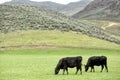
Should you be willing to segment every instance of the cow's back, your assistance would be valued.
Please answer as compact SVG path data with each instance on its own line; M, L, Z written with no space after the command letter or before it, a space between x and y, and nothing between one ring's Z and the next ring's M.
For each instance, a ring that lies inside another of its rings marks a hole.
M82 57L80 56L76 57L68 57L64 58L65 62L66 62L67 66L72 68L76 66L81 65Z
M106 56L93 56L88 59L88 63L87 64L91 66L95 65L99 66L100 65L106 64L107 58Z

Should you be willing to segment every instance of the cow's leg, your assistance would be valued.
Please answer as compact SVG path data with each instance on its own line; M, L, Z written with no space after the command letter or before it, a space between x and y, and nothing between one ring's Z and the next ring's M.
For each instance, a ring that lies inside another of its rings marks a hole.
M92 65L90 73L91 72L93 71L93 66Z
M108 68L106 64L105 63L105 67L108 73Z
M95 73L94 66L91 66L91 71L90 71L91 73L93 69L93 73L94 71Z
M66 68L66 66L64 66L63 69L63 75L64 75Z
M91 66L91 71L89 72L92 72L92 68Z
M101 73L103 71L104 67L105 66L101 65Z
M64 75L66 68L67 70L67 65L65 64L64 63L63 70L63 75Z
M80 65L80 73L82 76L82 67Z
M93 67L93 72L95 72L94 65Z
M79 67L76 67L76 73L74 74L77 74L79 69Z
M65 69L63 69L63 76L65 72Z
M68 74L68 68L66 68L67 76Z

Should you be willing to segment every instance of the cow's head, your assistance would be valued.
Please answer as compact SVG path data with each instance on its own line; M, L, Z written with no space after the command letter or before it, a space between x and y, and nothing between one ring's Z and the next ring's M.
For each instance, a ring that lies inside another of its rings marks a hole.
M61 68L56 67L55 70L55 75L57 75L59 73L60 69Z
M87 72L89 68L89 66L88 65L84 65L85 69L85 72Z

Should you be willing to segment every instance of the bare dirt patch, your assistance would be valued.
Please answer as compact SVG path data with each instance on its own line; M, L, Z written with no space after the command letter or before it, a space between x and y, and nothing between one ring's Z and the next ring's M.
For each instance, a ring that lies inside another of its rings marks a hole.
M104 30L109 27L120 25L120 23L112 22L108 22L110 23L106 26L102 27Z
M4 47L0 47L0 50L8 50L21 49L53 49L60 48L62 47L54 46L44 46L32 45L31 46L29 45L25 46L12 46Z
M28 49L26 50L37 49L58 49L62 48L60 49L64 48L75 49L80 49L93 50L104 50L115 51L120 52L120 50L116 49L117 50L113 49L109 49L97 48L81 47L74 47L70 46L72 47L68 46L56 46L46 45L42 46L38 45L23 45L25 46L21 45L23 46L12 46L4 47L0 47L1 52L3 49L3 51L6 50L23 50Z

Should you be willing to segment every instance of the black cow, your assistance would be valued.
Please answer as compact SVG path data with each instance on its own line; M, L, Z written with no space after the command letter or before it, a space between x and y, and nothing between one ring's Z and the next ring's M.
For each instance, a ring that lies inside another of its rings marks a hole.
M71 68L77 67L76 68L77 71L76 72L77 75L79 68L80 70L80 74L82 74L82 66L81 68L82 64L81 61L82 63L82 57L80 56L76 56L78 57L68 57L60 59L55 69L55 74L58 74L61 68L62 70L63 68L63 76L66 69L67 75L68 73L68 67Z
M104 67L104 65L108 73L107 61L107 57L105 56L93 56L89 58L86 65L85 66L85 71L87 72L90 66L91 68L91 73L93 69L93 73L94 71L95 73L94 66L101 66L101 73Z

